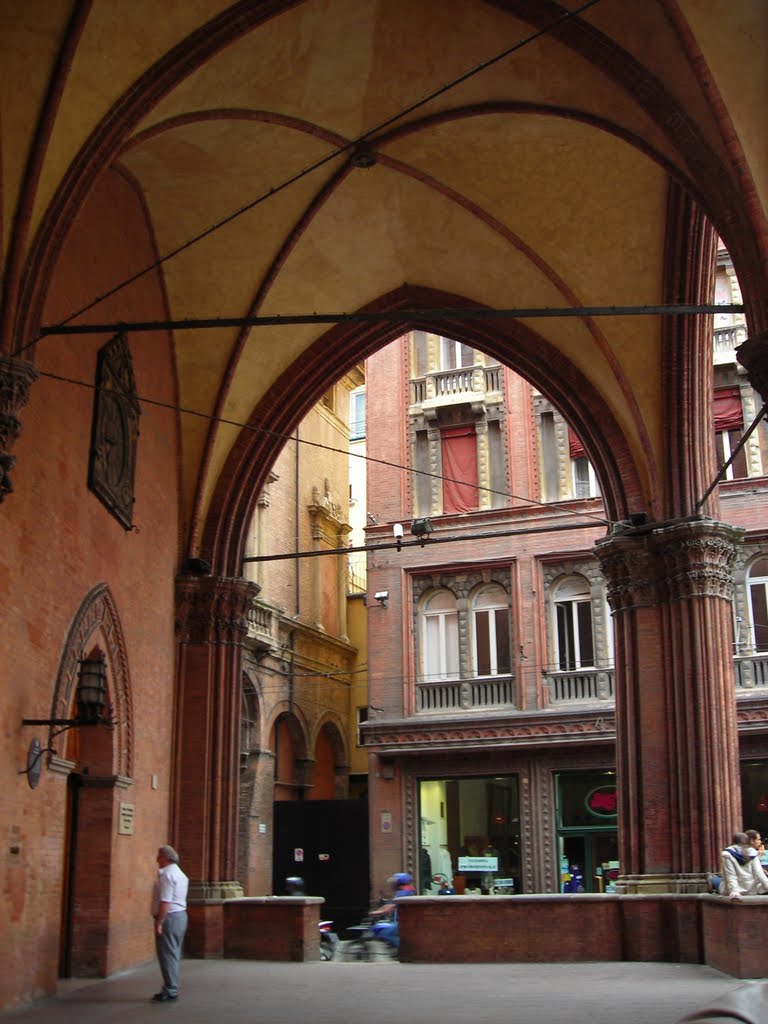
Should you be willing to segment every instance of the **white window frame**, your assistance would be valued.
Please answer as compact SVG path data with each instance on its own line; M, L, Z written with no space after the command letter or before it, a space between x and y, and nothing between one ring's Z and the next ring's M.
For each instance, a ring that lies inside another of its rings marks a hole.
M742 650L748 650L756 654L766 653L768 649L768 643L763 650L758 644L758 633L755 622L755 614L753 602L753 588L762 586L767 608L768 608L768 575L753 575L752 569L760 563L766 560L766 556L764 555L751 566L747 579L747 583L749 618L751 636L747 638L747 643L742 638L740 646Z
M480 677L478 643L479 634L478 625L478 616L487 616L487 631L489 650L490 673L484 673L482 677L511 674L511 647L509 601L507 593L499 586L483 587L474 596L471 604L473 641L472 648L472 669L475 677ZM509 655L510 665L503 671L499 671L499 638L497 632L498 611L504 611L504 623L506 630L506 644Z
M591 591L588 580L581 576L570 576L559 583L554 590L552 596L552 626L555 663L558 671L575 671L585 668L596 668L597 657L596 653L594 624L592 614L592 604ZM579 609L586 605L588 609L592 651L591 659L587 661L582 660L580 629ZM563 609L570 620L570 636L573 646L573 651L562 651L559 609ZM566 662L566 666L561 668L562 662Z
M583 498L600 497L600 489L594 469L590 461L584 456L571 459L572 490L574 499ZM579 469L582 464L586 464L587 470L587 476L586 480L578 475ZM582 493L585 489L586 483L586 493Z
M447 589L432 591L423 600L420 610L421 636L421 680L425 682L449 679L458 679L460 673L458 627L458 608L455 595Z
M440 370L461 369L474 365L474 351L467 345L454 339L441 336L439 348ZM466 363L462 362L462 353L465 348L468 352L470 361Z

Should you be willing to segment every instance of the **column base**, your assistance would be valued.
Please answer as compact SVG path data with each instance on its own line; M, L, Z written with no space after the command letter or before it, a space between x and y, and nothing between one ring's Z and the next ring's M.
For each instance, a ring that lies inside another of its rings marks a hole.
M696 894L708 892L708 873L697 872L694 873L644 874L621 875L616 879L615 886L616 893L622 895L648 895L664 893L677 894Z

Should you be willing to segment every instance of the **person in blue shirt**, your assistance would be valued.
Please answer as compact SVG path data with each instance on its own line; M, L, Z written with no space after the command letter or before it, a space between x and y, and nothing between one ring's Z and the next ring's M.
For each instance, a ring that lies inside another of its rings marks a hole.
M383 906L371 912L372 918L389 915L389 920L375 922L372 926L372 930L376 938L381 940L394 947L395 950L399 949L399 934L397 908L397 902L404 898L416 895L413 878L408 872L399 872L391 877L389 881L392 891L392 896Z

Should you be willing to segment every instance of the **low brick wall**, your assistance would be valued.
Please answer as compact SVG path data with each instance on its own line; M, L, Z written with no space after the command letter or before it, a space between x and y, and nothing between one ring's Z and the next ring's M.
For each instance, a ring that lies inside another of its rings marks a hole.
M765 948L765 932L768 925L768 900L764 897L746 897L739 901L731 901L722 897L709 896L701 903L706 964L737 978L750 979L768 977L768 959Z
M539 894L535 895L412 897L399 904L401 961L415 963L447 963L631 961L644 962L703 963L738 978L768 977L768 967L761 935L768 921L768 898L753 897L734 904L720 897L708 895Z
M223 958L300 962L320 959L319 931L320 909L325 901L319 897L250 897L227 900L223 903Z

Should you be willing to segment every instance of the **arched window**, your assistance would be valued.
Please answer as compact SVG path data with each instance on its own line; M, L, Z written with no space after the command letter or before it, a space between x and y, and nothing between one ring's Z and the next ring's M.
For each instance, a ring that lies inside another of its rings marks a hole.
M595 663L590 589L587 580L579 576L575 576L561 582L556 589L553 597L555 624L556 654L557 666L562 672L587 667L593 667Z
M755 652L768 652L768 557L762 557L751 566L749 574L749 601L753 642Z
M425 599L421 609L422 639L422 671L424 680L458 678L459 672L458 619L456 597L449 590L441 590L432 593Z
M509 604L507 596L503 588L495 586L484 588L476 594L472 602L473 656L473 667L476 676L507 675L511 674Z

